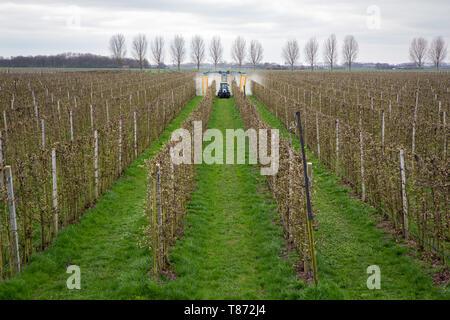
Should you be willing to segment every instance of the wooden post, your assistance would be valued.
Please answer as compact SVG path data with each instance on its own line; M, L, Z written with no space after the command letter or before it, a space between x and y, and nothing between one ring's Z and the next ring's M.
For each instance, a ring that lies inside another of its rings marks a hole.
M311 184L312 186L312 164L311 162L307 162L307 174L310 186Z
M446 127L446 113L444 110L443 115L443 120L444 136L444 160L446 160L447 154L447 140L446 129L445 131Z
M290 141L288 149L289 153L289 168L288 185L289 183L288 192L288 214L287 229L289 237L290 239L292 236L291 228L292 218L292 211L293 211L290 206L292 202L292 196L293 192L292 188L293 184L293 173L294 175L293 168L293 153L291 143L291 141ZM291 140L291 136L290 139Z
M7 140L7 133L8 129L7 122L6 114L6 110L4 110L3 115L4 121L4 125L5 137Z
M2 131L0 131L0 186L2 189L4 185L4 181L3 164L3 144Z
M383 109L382 111L382 144L384 147L385 135L385 113Z
M121 174L122 170L122 119L119 119L119 156L119 174Z
M339 119L336 119L336 152L336 172L338 171L339 165Z
M8 201L10 213L10 224L12 235L12 260L14 264L14 269L16 273L20 271L20 256L18 238L18 231L16 217L16 210L15 205L14 190L12 173L11 166L5 166L5 176L6 174L5 180L7 188L8 196Z
M93 111L93 107L94 106L90 105L90 119L91 129L94 130L94 118Z
M365 193L365 186L364 167L364 162L363 143L363 135L362 128L360 128L360 155L361 173L361 179L362 197L362 201L365 201L366 196ZM360 122L361 124L361 119Z
M70 109L69 113L70 127L71 142L73 143L74 139L73 126L73 119L72 112Z
M163 261L164 257L163 237L162 226L162 204L161 185L160 168L160 164L156 164L156 187L157 209L157 215L158 227L159 251L160 255L159 256L162 265Z
M137 125L136 114L136 110L134 113L134 145L135 157L136 159L138 155L137 144Z
M43 119L41 119L41 131L42 139L41 137L42 141L42 149L44 152L45 148L45 120Z
M316 131L317 141L318 157L320 160L320 147L319 130L318 113L317 111L316 114Z
M58 216L58 203L57 186L57 182L56 161L56 150L54 147L52 150L52 177L53 197L53 202L54 212L55 222L54 220L55 226L55 234L59 233L58 232L58 221L59 223Z
M106 120L108 124L109 122L109 109L108 102L106 99Z
M412 130L412 145L411 150L413 154L415 151L415 140L416 122L417 117L418 101L418 91L416 91L416 101L414 111L413 121Z
M408 210L407 203L406 182L405 165L404 154L404 150L400 148L400 159L401 181L402 194L403 220L403 233L405 238L407 238L408 222Z
M37 105L35 105L35 113L37 128L39 131L39 110Z
M98 171L98 134L96 129L94 132L94 167L95 187L95 195L96 199L98 198L99 194L99 190Z
M60 103L59 99L57 102L57 106L58 120L61 120L60 104Z

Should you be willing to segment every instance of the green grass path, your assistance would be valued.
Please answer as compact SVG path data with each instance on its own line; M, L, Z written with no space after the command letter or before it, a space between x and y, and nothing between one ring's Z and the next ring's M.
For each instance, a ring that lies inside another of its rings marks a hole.
M137 244L140 233L140 227L146 222L142 216L146 189L146 170L140 166L144 160L155 154L170 137L171 132L179 126L198 105L203 97L195 97L180 113L153 144L126 171L124 177L119 180L100 198L95 207L84 214L79 224L71 225L62 230L51 247L32 257L32 261L24 267L21 273L11 280L0 283L0 299L131 299L148 298L147 287L149 266L151 266L151 258L148 250L138 248ZM65 273L67 266L72 264L79 265L81 272L81 290L67 290L66 281L70 275Z
M184 235L170 253L175 272L180 278L151 286L152 298L171 299L292 299L299 298L304 282L297 280L293 267L295 257L280 258L285 243L279 223L275 205L268 192L264 177L260 175L259 167L249 165L211 165L203 164L198 166L196 175L197 188L191 195ZM243 122L234 103L234 99L216 99L210 121L209 127L219 129L225 134L225 129L242 128Z
M350 196L350 189L342 184L341 180L309 152L307 156L308 161L313 163L313 192L314 210L317 215L318 229L316 233L319 282L318 288L311 286L304 290L302 297L312 299L450 299L450 294L445 289L433 286L430 270L424 270L424 264L413 259L408 253L408 247L395 244L395 239L389 237L382 231L375 227L376 220L379 216L375 209L357 199ZM366 284L367 277L366 270L369 265L379 265L381 272L381 290L368 290ZM280 129L280 134L286 138L289 134L280 121L261 104L257 103L258 110L263 119L272 127ZM300 142L292 135L294 147L300 151ZM369 217L374 215L375 219Z

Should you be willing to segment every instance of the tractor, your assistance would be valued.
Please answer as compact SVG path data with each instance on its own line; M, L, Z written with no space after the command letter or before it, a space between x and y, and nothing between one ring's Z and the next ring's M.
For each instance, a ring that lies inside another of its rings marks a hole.
M226 99L231 97L230 85L229 83L231 80L230 76L234 74L240 75L239 87L241 91L245 92L246 76L246 72L234 71L208 71L203 73L202 78L202 94L206 94L206 89L208 86L208 74L220 74L220 86L217 95L220 98L226 98Z
M226 82L222 82L221 81L220 86L217 96L220 98L230 98L231 94L230 95L229 84Z

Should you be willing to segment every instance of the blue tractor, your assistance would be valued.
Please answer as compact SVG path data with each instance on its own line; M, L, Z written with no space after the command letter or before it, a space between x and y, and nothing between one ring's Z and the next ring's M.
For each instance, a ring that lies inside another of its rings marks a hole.
M240 88L241 90L245 90L246 75L244 72L236 71L208 71L203 73L202 80L202 91L203 95L207 86L207 75L216 73L221 75L220 87L219 88L217 95L220 98L230 98L231 96L229 80L228 76L232 74L240 74ZM205 87L205 83L206 81L206 86ZM206 80L205 82L204 80L205 78Z

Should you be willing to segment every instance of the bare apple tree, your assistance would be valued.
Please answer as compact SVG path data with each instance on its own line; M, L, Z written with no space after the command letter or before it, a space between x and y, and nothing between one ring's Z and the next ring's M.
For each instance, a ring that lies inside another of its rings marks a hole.
M428 53L429 58L433 63L436 69L439 69L439 67L442 62L445 58L447 54L447 47L444 40L441 35L432 40Z
M329 65L331 72L337 60L337 42L335 34L333 34L325 41L324 48L324 61Z
M232 49L231 54L232 54L232 58L238 65L240 70L240 68L241 68L246 55L246 43L245 39L240 36L238 36L234 41L232 45Z
M141 70L142 70L144 65L147 53L148 44L146 36L142 34L138 34L133 40L132 47L133 51L132 52L133 57L135 58L138 63Z
M293 39L295 40L291 40L287 41L282 51L282 56L286 63L290 65L291 67L291 71L293 71L295 65L300 56L299 50L299 46L297 40Z
M255 70L257 65L262 62L263 56L263 50L262 46L260 42L256 40L252 40L250 44L249 52L250 60L253 66L254 71Z
M180 66L184 59L186 53L185 42L184 38L180 35L175 35L170 48L171 54L172 59L173 63L177 65L177 69L180 70Z
M343 56L344 62L348 67L351 72L351 67L353 63L356 59L358 55L359 51L359 48L358 43L355 39L353 35L347 35L344 40L343 52Z
M306 61L310 64L312 72L314 69L314 65L317 61L317 55L319 46L317 41L315 37L311 38L310 38L306 44L304 49Z
M411 61L413 61L418 68L422 68L424 64L425 57L427 49L427 40L421 37L417 38L414 38L410 44L409 53Z
M210 43L209 51L211 59L212 63L213 62L215 70L217 68L217 64L222 60L223 52L223 48L221 42L221 40L219 36L214 36L216 37L213 37Z
M151 47L152 55L153 60L158 67L158 73L160 73L160 71L164 58L164 39L160 36L156 36L151 43Z
M116 34L111 37L109 43L109 49L111 53L113 59L115 63L118 67L121 67L126 54L125 39L124 35L122 34Z
M191 57L193 61L197 66L197 70L199 70L201 64L204 60L205 56L205 45L204 41L202 37L198 35L196 35L192 38L191 43Z

